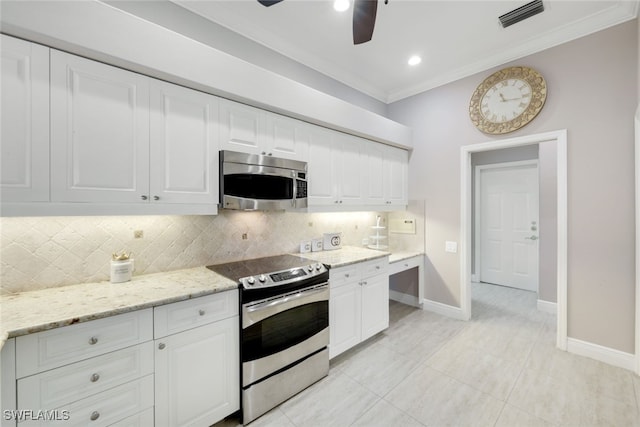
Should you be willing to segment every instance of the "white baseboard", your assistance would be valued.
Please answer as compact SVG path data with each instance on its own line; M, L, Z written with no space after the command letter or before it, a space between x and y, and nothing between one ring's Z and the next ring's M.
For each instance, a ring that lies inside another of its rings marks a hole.
M423 299L423 309L439 314L450 317L460 320L467 320L463 314L462 309L459 307L452 306L438 302L426 299Z
M471 282L476 283L480 282L479 281L479 278L477 274L471 274Z
M405 304L416 307L420 307L418 299L416 296L403 293L397 291L389 290L389 299Z
M636 363L635 359L635 355L610 348L572 338L567 338L567 351L576 354L587 357L615 366L630 370L635 372Z
M553 314L557 314L557 304L558 303L541 300L537 300L537 310L540 311L549 313Z

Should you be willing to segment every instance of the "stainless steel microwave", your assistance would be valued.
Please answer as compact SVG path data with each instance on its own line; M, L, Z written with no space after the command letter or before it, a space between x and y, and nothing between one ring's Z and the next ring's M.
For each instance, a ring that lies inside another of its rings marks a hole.
M224 150L220 152L220 208L243 210L282 210L307 208L307 163L265 155L250 154Z

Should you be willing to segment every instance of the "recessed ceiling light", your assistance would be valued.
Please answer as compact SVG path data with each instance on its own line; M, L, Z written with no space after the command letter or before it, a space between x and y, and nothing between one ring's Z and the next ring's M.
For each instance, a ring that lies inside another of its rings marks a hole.
M416 55L414 55L410 57L408 61L408 64L412 66L415 66L421 63L422 60L420 56Z
M335 0L334 3L334 9L339 12L343 12L350 8L350 0Z

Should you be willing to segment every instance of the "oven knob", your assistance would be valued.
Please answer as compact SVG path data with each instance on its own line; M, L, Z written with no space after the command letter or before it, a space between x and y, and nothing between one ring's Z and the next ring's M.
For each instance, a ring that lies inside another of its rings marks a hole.
M320 269L321 271L322 265L319 263L317 263L315 267L315 269L319 271Z
M266 276L263 274L259 276L258 280L263 283L266 281Z
M253 276L252 276L247 279L247 283L250 283L248 284L253 285L255 282L255 280Z
M308 271L311 272L315 269L314 268L313 265L309 265L308 267Z

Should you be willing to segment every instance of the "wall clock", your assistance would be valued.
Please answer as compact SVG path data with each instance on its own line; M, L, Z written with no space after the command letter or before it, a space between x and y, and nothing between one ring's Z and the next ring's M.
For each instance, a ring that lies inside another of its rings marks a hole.
M529 67L518 66L505 68L494 73L484 80L476 89L471 98L469 106L469 113L472 123L481 131L488 134L505 134L521 128L533 120L541 110L544 105L547 94L546 82L540 73Z

